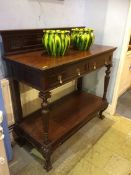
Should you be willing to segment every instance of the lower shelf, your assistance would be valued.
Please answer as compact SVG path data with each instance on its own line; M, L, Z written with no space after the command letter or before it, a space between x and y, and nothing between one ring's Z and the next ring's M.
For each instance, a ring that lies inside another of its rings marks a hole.
M92 118L93 118L96 113L101 110L106 108L108 105L106 101L105 101L101 98L91 94L89 94L85 92L78 92L76 91L66 96L61 99L50 105L49 132L49 139L54 147L59 144L63 142L75 132ZM24 137L31 138L31 143L34 139L34 142L39 144L40 145L44 144L43 143L43 135L42 116L41 112L40 110L36 112L23 119L23 121L18 125L18 129L20 129L24 135Z

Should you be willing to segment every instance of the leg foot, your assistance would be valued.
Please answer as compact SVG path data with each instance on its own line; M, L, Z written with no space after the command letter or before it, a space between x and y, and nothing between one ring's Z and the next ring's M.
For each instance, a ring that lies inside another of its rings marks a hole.
M46 158L44 166L44 170L45 168L47 172L51 170L52 168L51 158L49 157L47 158Z
M15 140L20 147L23 147L25 145L26 141L23 137L19 137L15 139Z
M43 155L43 156L45 159L44 166L44 170L45 168L47 172L51 170L52 169L51 156L51 148L50 144L46 144L48 145L44 145L42 149Z
M102 110L99 112L99 117L102 121L105 117L103 114L103 111L106 109Z
M26 142L25 138L21 136L23 134L19 134L21 133L16 129L18 128L14 128L13 135L15 142L21 147L23 147L24 146Z

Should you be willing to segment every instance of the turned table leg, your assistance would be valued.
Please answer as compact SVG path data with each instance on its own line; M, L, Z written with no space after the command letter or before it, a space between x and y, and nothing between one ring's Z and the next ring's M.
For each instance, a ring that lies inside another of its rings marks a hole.
M48 135L49 133L49 116L50 118L49 113L48 102L48 98L52 97L51 96L51 93L49 92L41 92L40 91L39 96L42 100L42 104L41 105L43 117L42 116L43 126L43 144L42 151L43 157L45 158L45 162L44 167L48 172L52 167L51 160L51 147Z
M109 82L110 76L110 68L113 66L110 64L107 64L105 65L106 67L105 75L106 73L104 83L104 87L103 100L107 101L106 96ZM102 114L103 112L106 108L105 108L103 109L99 112L99 117L100 119L104 119L106 117Z
M77 89L79 92L82 91L82 87L83 77L81 77L77 79Z
M111 64L107 64L106 67L106 69L105 74L106 72L104 83L104 87L103 100L108 100L106 98L107 90L109 82L110 76L110 71L111 73L110 68L113 66Z
M47 172L52 169L51 156L51 145L49 144L43 144L42 153L43 151L43 157L45 158L44 169L46 169Z

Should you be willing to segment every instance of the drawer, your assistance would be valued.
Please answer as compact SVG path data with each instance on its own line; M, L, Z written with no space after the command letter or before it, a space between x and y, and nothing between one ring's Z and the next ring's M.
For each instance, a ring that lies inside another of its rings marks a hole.
M87 72L88 72L89 65L88 61L83 61L85 62L81 62L79 63L73 64L66 66L63 67L63 69L58 68L51 72L49 77L47 79L49 88L51 88L59 86L76 78L80 78L79 77Z
M92 58L89 62L89 69L90 71L95 70L105 65L110 64L111 64L112 60L112 55L110 54L103 54L105 55L101 55L97 57L97 60L96 58Z

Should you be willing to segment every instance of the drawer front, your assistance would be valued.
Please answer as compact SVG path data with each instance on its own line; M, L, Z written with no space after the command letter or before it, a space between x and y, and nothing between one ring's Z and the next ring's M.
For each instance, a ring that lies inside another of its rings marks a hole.
M59 86L76 78L80 78L79 77L87 72L88 72L89 65L88 61L83 61L85 62L81 62L79 63L73 64L66 66L65 66L62 68L58 68L51 72L48 77L47 79L48 83L48 87L51 88Z
M96 58L92 58L89 62L89 71L91 71L95 70L104 66L104 65L111 64L112 60L112 55L110 54L105 54L101 55Z
M76 79L85 74L103 66L106 64L110 64L111 62L111 55L110 53L106 53L96 57L86 60L76 63L75 63L68 65L64 66L64 65L59 67L52 70L47 71L46 74L44 81L43 81L45 86L44 87L45 91L46 89L50 90L57 87L62 85L74 79Z

